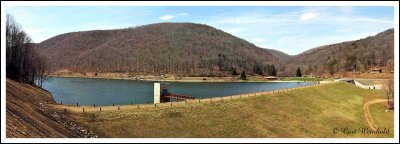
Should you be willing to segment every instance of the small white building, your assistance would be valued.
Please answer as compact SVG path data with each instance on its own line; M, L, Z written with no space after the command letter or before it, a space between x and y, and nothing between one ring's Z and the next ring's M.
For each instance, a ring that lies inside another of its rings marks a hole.
M277 77L273 76L268 76L263 78L266 78L264 79L271 80L277 80Z

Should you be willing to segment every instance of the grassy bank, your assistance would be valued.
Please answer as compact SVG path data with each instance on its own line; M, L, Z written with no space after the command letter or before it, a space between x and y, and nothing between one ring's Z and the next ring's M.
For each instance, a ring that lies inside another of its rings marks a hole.
M352 134L340 133L333 133L333 128L343 128L356 129L368 127L367 123L364 118L362 106L368 100L384 97L381 91L361 89L350 84L344 83L337 83L316 87L294 90L283 93L264 95L247 98L228 100L199 103L192 103L187 105L168 107L162 107L142 109L131 109L111 111L81 112L69 113L69 116L78 122L94 131L103 137L282 137L393 137L393 131L388 135L377 135L357 133ZM386 119L376 119L388 127L393 126L389 124L394 122ZM393 117L393 113L387 117Z

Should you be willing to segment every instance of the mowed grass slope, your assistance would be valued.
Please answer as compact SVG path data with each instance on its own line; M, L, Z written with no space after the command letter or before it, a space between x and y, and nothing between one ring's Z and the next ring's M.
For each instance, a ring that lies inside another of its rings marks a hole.
M379 103L373 104L369 106L370 110L371 116L373 119L375 123L378 127L378 128L382 129L386 128L390 128L390 131L393 131L394 125L394 111L390 111L386 112L385 109L384 104L385 102L381 103Z
M382 91L374 90L365 90L346 83L337 83L316 87L300 89L290 91L276 94L271 94L238 99L208 102L206 103L191 103L186 106L172 107L162 107L142 109L131 109L129 110L75 113L68 114L75 120L93 130L102 137L211 137L227 138L242 137L278 137L282 138L293 137L393 137L393 132L389 135L371 135L359 133L351 134L337 133L333 133L333 128L339 128L358 129L368 126L363 113L363 103L369 100L379 98L384 98ZM389 119L380 119L381 123L394 123ZM394 125L383 125L386 126L392 126L392 130ZM393 114L387 117L393 117Z

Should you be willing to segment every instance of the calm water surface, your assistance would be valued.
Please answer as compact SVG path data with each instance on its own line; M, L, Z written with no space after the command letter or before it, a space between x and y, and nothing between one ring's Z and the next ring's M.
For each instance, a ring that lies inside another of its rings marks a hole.
M133 103L134 104L153 103L153 82L146 81L124 80L95 79L51 77L44 83L43 87L47 90L51 92L57 103L76 105L77 101L81 105L109 105L116 104L116 105ZM313 82L220 82L216 83L204 82L161 82L162 87L166 87L173 93L193 96L197 98L205 98L240 94L256 92L267 91L316 84Z

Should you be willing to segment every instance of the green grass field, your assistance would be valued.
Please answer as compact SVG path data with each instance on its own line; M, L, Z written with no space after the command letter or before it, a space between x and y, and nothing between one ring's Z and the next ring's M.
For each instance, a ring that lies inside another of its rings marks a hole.
M283 77L282 80L287 81L317 81L330 80L334 80L333 78L323 79L325 78L321 78L305 77Z
M372 117L378 128L382 129L386 128L390 128L391 131L393 131L394 125L394 111L390 111L386 112L385 111L384 103L378 103L370 105L370 112Z
M278 80L283 81L320 81L325 79L320 78L316 78L300 77L282 77ZM262 76L249 76L248 75L247 80L242 80L240 81L255 82L259 82L272 81L276 81L274 80L268 80L266 79Z
M285 81L320 81L327 80L331 81L335 79L331 78L321 78L305 77L282 77L278 80ZM246 81L251 82L260 82L271 81L269 80L268 80L261 76L248 76Z
M169 137L196 138L210 137L227 138L256 137L260 138L273 137L285 138L298 137L393 137L393 131L388 135L379 135L356 133L333 133L334 129L348 128L349 130L362 128L368 126L363 113L363 103L369 100L379 98L384 98L382 91L374 90L365 90L346 83L337 83L316 87L292 90L287 92L264 95L238 99L188 104L175 107L163 107L140 109L132 109L116 111L110 111L78 113L69 113L69 117L92 130L102 137L156 137L160 138ZM378 117L375 121L380 125L393 129L393 113L386 113L382 114L379 107L372 106L372 113Z

